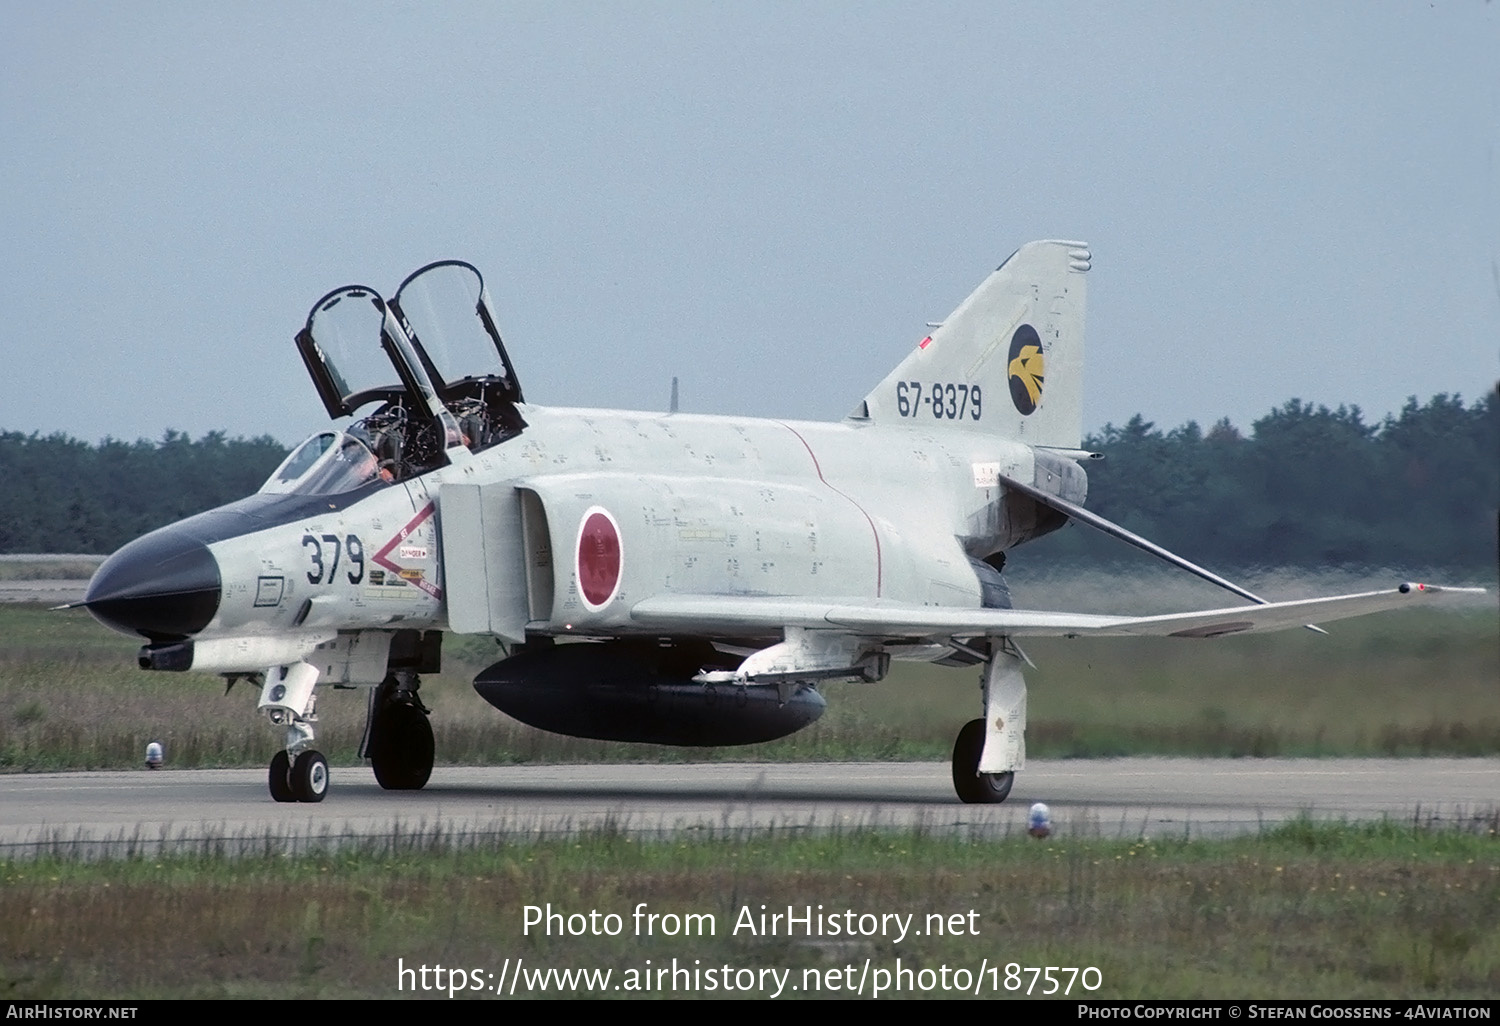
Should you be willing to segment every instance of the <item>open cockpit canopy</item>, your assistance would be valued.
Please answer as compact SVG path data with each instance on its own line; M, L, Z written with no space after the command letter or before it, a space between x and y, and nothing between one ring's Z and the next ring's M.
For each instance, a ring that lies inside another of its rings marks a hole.
M450 403L458 398L493 393L512 403L523 401L522 393L495 322L486 287L478 270L466 262L451 260L432 263L411 274L401 285L390 302L444 401Z
M372 402L398 401L406 393L403 384L390 382L392 368L385 362L374 359L375 350L381 343L383 321L386 316L385 304L376 291L363 286L351 285L330 292L315 304L304 328L296 337L297 346L331 419L351 415L355 409Z
M423 267L404 280L389 304L368 286L352 285L332 291L316 302L295 342L330 418L349 416L370 403L382 404L350 430L368 441L382 468L401 479L453 459L462 447L476 452L518 434L526 425L515 405L523 400L521 390L498 331L482 277L472 265L459 261L442 261ZM386 360L375 358L379 348Z

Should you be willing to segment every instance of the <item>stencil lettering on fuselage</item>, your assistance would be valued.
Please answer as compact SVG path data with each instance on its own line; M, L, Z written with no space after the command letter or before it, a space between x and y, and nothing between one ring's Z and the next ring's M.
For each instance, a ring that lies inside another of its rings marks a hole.
M434 599L441 600L443 596L442 589L426 578L425 571L420 568L405 568L390 558L392 551L403 545L400 553L402 558L412 558L411 553L420 551L424 558L428 553L428 546L412 544L403 546L416 530L435 513L435 504L429 501L395 536L388 540L371 559L389 572L385 575L386 587L399 581L408 582Z
M252 606L262 608L274 608L281 604L285 587L285 580L283 576L277 575L260 575L257 580L257 592Z

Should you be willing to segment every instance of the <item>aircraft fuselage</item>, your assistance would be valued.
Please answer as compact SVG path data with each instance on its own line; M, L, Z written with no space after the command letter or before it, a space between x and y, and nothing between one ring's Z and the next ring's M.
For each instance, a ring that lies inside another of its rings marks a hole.
M245 673L306 657L341 633L416 629L490 633L518 642L528 635L613 636L632 633L631 605L643 597L714 592L749 596L887 598L933 605L978 607L982 597L970 559L982 559L1054 526L1030 500L1005 495L1000 476L1027 481L1080 502L1086 483L1076 464L1042 456L1025 444L975 434L847 422L832 424L689 415L524 407L525 433L455 463L400 482L380 482L338 495L261 494L154 532L113 556L94 585L95 606L113 626L149 636L144 666ZM218 602L207 622L151 621L150 587L133 612L110 619L102 596L113 579L146 584L162 556L173 540L181 549L203 544L213 564L200 567L204 594L216 569ZM331 679L355 683L346 664ZM185 659L181 641L191 635L194 656Z
M295 344L330 419L363 416L295 448L255 495L147 534L108 558L91 581L84 603L104 624L143 637L142 667L251 677L260 689L258 708L286 737L267 770L274 800L320 802L329 787L328 761L315 749L317 684L371 688L362 750L382 787L401 791L425 786L435 761L434 735L419 693L421 675L437 671L444 632L496 637L502 658L475 676L475 690L491 705L533 726L581 737L694 746L744 744L779 738L814 723L827 705L816 686L827 680L880 680L894 658L979 667L983 714L960 729L951 759L955 791L964 802L1003 802L1025 761L1026 689L1018 637L1138 634L1194 638L1294 627L1396 607L1452 590L1407 582L1392 590L1273 603L1086 509L1081 399L1085 282L1093 257L1082 243L1052 240L1026 244L992 273L837 424L544 407L526 403L477 268L442 260L410 274L388 301L363 284L333 290L315 303ZM1095 528L1232 592L1252 605L1144 617L1014 609L1000 572L1006 550L1072 521Z

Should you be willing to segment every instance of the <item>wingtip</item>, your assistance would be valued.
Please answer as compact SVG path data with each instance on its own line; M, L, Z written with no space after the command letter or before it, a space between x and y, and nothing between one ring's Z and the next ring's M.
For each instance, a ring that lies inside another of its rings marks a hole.
M1397 590L1402 594L1408 594L1414 592L1423 593L1484 595L1488 593L1488 589L1481 587L1461 587L1434 585L1416 582L1404 582L1399 585Z

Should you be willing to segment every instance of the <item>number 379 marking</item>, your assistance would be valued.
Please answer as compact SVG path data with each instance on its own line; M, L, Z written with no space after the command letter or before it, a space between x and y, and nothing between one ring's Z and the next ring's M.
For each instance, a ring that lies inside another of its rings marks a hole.
M333 534L314 535L306 532L302 538L302 546L308 550L312 568L306 573L310 584L333 584L339 568L341 553L345 555L345 576L350 584L359 584L364 577L365 561L362 543L356 535L350 533L342 539Z
M922 414L924 405L934 419L965 419L980 420L982 415L982 394L980 386L942 382L935 382L928 384L924 393L924 383L917 381L899 381L896 387L898 414L903 417L915 417Z

